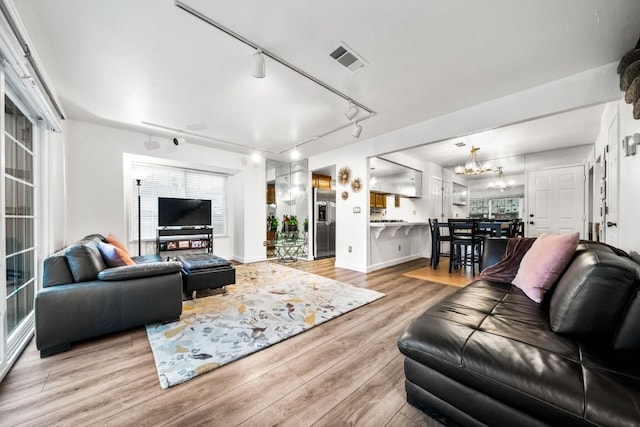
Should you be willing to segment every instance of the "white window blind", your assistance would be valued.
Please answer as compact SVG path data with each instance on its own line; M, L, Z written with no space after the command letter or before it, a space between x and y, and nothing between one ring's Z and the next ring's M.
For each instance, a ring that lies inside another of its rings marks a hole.
M213 173L205 171L134 162L131 166L132 170L145 176L141 181L140 191L141 199L141 240L148 240L155 239L158 222L158 197L166 197L204 199L211 200L212 208L212 224L214 236L220 236L227 235L227 204L226 195L227 175ZM138 189L134 179L131 194L131 212L130 235L132 240L137 240L138 232Z

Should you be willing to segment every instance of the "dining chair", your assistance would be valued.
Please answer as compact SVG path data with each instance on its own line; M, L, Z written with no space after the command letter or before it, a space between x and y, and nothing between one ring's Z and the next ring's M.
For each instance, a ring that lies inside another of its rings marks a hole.
M431 254L431 265L433 269L437 269L438 263L441 256L449 257L451 253L443 252L442 249L442 242L450 242L450 235L442 235L440 232L440 224L437 218L430 219L429 218L429 223L431 234L432 249Z
M475 276L475 264L478 263L479 272L482 268L481 262L483 246L485 234L479 232L478 225L479 221L472 219L448 219L450 239L450 260L449 271L451 274L453 267L458 268L462 266L471 266L472 270L472 275Z

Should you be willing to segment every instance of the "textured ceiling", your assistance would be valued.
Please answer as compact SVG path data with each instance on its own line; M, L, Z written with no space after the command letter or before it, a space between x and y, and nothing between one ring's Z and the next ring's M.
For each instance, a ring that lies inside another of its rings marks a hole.
M637 0L498 0L464 1L407 0L402 2L259 0L231 1L185 0L187 5L378 113L363 122L362 140L618 60L637 41L640 13ZM20 0L15 3L35 48L61 100L68 118L138 130L153 135L169 137L181 130L188 141L244 152L258 147L274 160L286 160L286 151L299 144L304 158L356 141L344 113L347 101L267 57L265 79L251 78L252 48L178 8L172 0L113 0L107 1L65 0ZM328 55L339 42L345 42L370 64L356 73L348 72ZM329 135L313 140L315 136L343 127Z

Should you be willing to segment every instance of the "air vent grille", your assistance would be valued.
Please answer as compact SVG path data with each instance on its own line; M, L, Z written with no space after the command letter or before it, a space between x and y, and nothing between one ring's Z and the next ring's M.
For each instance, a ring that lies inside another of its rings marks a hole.
M331 50L330 56L347 69L352 72L358 71L365 67L368 63L359 55L345 44L342 41L338 46Z

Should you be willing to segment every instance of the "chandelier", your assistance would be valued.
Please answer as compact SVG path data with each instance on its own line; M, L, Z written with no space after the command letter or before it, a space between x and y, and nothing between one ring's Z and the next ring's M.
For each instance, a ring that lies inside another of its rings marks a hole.
M492 171L491 167L487 165L483 167L482 163L477 160L477 152L480 148L473 146L472 145L470 157L464 166L460 165L455 167L455 174L476 175L488 171Z
M505 189L510 188L513 184L513 182L506 182L502 167L500 167L496 169L498 169L499 176L498 176L498 181L489 183L488 187L491 189L501 190L499 191L504 192Z

